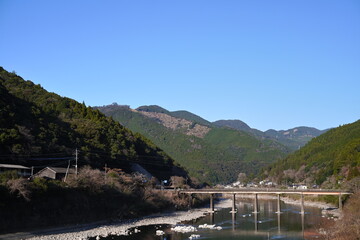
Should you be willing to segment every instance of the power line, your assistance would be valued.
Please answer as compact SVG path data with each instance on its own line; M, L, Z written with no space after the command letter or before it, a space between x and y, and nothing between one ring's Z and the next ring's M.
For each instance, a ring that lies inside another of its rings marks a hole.
M35 154L25 154L27 155L23 154L0 154L0 157L30 157L47 156L63 155L67 155L70 153L66 152L60 152L56 153L51 153Z
M57 163L49 164L37 166L32 166L35 168L39 168L50 167L54 167L63 165L70 160L65 160L67 161L62 161Z
M157 162L149 161L145 161L141 159L142 158L141 155L138 155L134 158L130 159L124 156L119 156L123 158L120 159L118 160L133 163L138 163L148 165L166 166L166 164L164 164ZM102 154L98 152L94 152L86 151L86 153L91 154L107 157L111 158L110 154L104 152L104 154ZM162 159L164 158L158 157L153 157L158 159ZM138 156L140 156L140 158L138 158ZM143 156L146 157L148 156Z
M41 161L48 160L69 160L74 159L73 155L72 157L68 157L56 158L31 158L28 160L37 160Z

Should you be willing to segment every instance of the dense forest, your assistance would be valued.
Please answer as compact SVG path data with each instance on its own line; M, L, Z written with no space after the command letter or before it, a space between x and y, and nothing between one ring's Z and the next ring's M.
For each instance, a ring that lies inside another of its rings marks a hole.
M42 167L52 165L67 166L69 160L74 160L75 149L79 149L79 165L89 165L102 169L106 163L108 167L113 167L128 170L130 163L139 163L160 179L168 179L173 175L187 175L179 166L175 166L174 161L163 151L142 135L133 133L117 122L106 116L99 111L88 107L83 103L79 103L71 99L48 92L39 85L24 80L15 74L0 68L0 163L22 164L26 166L34 166L38 170Z
M293 151L297 150L304 145L313 138L318 136L324 133L328 130L319 130L315 128L309 127L296 127L291 129L278 131L273 129L268 130L264 132L250 127L245 123L240 120L220 120L212 123L215 125L221 127L227 127L250 133L253 135L263 139L265 138L274 140L281 143L289 148Z
M273 178L278 182L303 182L309 184L317 184L326 187L338 187L343 183L348 183L360 176L360 119L356 122L337 127L311 140L307 145L280 161L270 166L264 173Z
M228 128L217 127L197 115L184 111L171 112L158 106L143 106L133 110L128 106L113 104L96 108L133 131L144 135L167 152L173 158L188 170L191 175L202 181L206 181L210 183L228 183L236 180L240 172L246 173L250 177L258 172L263 167L285 156L289 151L286 147L270 139L260 139L248 133Z

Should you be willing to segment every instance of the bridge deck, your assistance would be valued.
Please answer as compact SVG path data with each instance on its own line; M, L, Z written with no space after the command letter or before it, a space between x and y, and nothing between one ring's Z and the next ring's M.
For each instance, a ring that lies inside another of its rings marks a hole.
M180 188L179 193L188 193L193 194L191 193L208 194L293 194L314 195L341 195L352 194L352 193L344 191L338 190L329 190L313 189L301 190L295 189L297 190L287 189L181 189Z

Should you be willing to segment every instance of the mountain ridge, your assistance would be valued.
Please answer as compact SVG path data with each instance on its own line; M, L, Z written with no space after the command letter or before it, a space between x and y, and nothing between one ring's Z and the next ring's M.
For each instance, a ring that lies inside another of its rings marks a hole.
M212 123L218 126L223 126L251 133L258 137L263 138L270 138L275 140L294 150L296 150L305 145L309 140L322 134L330 129L321 130L311 127L302 126L296 127L286 130L278 130L270 129L264 132L256 129L252 128L241 120L219 120Z
M208 181L214 183L235 181L238 173L243 170L249 174L254 174L270 162L272 162L284 156L289 151L286 147L269 139L261 140L248 133L231 129L221 128L208 123L209 122L194 114L184 111L180 111L180 117L183 116L188 119L181 118L175 114L176 118L170 111L158 106L142 106L136 109L114 105L94 107L109 116L118 121L135 132L139 132L153 141L195 176L201 180ZM189 132L197 131L201 129L201 134L189 134ZM202 121L205 125L198 123ZM167 118L168 122L164 122Z

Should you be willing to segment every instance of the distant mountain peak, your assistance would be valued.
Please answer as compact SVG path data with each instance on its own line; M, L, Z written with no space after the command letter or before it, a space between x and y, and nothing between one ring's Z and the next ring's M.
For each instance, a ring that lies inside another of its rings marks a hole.
M169 111L157 105L143 105L145 106L141 106L136 109L137 111L148 112L167 113L166 114L170 113Z
M201 125L185 119L181 118L174 117L169 114L165 113L154 112L140 111L136 110L136 111L145 116L151 118L156 119L157 122L161 124L167 128L174 130L181 130L185 131L185 134L191 136L197 136L195 137L203 138L210 130L210 128L206 126Z
M224 126L239 130L246 131L251 130L250 126L249 126L244 122L240 120L232 119L234 120L219 120L212 123L216 125L217 126Z

